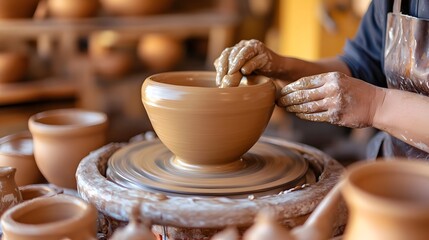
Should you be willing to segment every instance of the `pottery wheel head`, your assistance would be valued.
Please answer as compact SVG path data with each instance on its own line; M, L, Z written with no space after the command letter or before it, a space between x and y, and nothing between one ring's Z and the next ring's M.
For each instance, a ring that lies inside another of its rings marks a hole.
M246 153L237 161L223 165L209 166L184 164L177 160L161 141L153 140L131 144L114 153L109 160L108 165L107 178L123 187L153 192L159 192L169 195L177 195L246 197L250 195L262 195L276 193L305 183L308 170L308 162L298 153L285 147L260 140Z

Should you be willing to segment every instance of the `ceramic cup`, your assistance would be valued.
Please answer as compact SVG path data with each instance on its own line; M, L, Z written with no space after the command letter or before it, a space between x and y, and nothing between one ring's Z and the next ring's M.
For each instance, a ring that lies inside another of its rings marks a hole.
M97 212L95 207L81 199L76 197L65 195L57 195L49 198L36 198L30 201L24 202L12 208L5 212L1 219L1 224L3 232L3 239L8 240L43 240L74 239L85 240L96 239L96 224Z
M423 240L429 237L429 164L420 160L398 160L390 161L362 162L352 165L346 173L342 190L343 195L349 210L349 218L344 237L345 240L366 239L366 240L385 239L393 240L406 239Z
M64 188L76 189L76 183L75 174L77 167L81 160L92 151L102 146L106 142L107 116L103 113L78 109L59 109L42 112L31 116L29 120L29 128L33 136L34 154L37 165L45 178L51 183Z
M174 162L184 168L200 171L203 165L206 169L210 167L217 168L221 165L233 164L240 161L241 156L245 153L256 143L263 132L271 116L275 103L275 86L270 79L260 76L251 76L238 87L222 88L217 87L215 83L215 72L200 72L187 71L183 72L167 72L148 77L144 82L142 88L142 101L157 135L166 147L174 153L175 157Z
M24 186L30 184L42 183L44 179L37 166L34 158L33 151L33 142L31 134L26 131L14 134L13 134L0 138L0 166L10 166L16 168L15 181L18 186Z

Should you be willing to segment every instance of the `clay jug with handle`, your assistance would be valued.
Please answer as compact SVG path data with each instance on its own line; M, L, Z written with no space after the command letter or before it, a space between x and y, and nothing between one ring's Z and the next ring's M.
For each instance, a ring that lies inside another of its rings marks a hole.
M0 167L0 215L2 215L5 211L13 206L18 204L22 201L22 197L18 187L15 181L15 177L16 169L12 167L6 166L7 167L2 166L4 167Z

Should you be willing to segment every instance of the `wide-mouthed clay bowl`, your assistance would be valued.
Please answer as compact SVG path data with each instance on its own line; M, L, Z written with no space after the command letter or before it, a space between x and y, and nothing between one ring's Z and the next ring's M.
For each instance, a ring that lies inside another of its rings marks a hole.
M25 131L13 134L0 138L0 166L10 166L16 168L15 180L18 186L24 186L30 184L42 183L44 179L36 164L33 153L33 141L30 132Z
M106 138L108 121L107 117L104 113L80 109L58 109L38 113L30 117L29 122L29 128L33 137L34 155L38 168L46 179L51 183L61 187L75 189L76 187L75 172L80 161L84 157L94 150L105 144Z
M162 73L148 77L142 85L142 101L155 131L160 139L175 156L175 163L191 169L200 170L201 166L216 166L234 163L256 143L263 132L271 116L275 103L275 87L273 82L268 78L260 76L250 76L243 80L239 87L220 88L215 85L215 72L183 71L185 72L172 72Z
M38 239L50 240L65 239L81 239L83 240L96 239L96 224L97 212L95 207L81 199L70 195L58 195L48 198L36 198L30 201L27 201L12 208L5 212L1 219L1 225L3 232L3 239L12 240L19 239L23 240Z

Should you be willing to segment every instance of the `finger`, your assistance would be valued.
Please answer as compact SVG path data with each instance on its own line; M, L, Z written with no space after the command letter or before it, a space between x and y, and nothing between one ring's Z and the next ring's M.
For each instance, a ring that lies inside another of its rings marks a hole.
M307 113L305 114L312 113L317 113L327 111L329 108L328 104L326 103L326 99L322 99L322 100L305 103L301 104L288 106L286 109L287 111L295 113Z
M328 111L323 111L325 112L309 113L297 113L296 116L302 119L311 121L320 122L332 122L331 117L331 116Z
M215 60L214 65L216 69L216 85L218 86L220 85L223 78L227 73L229 68L228 57L230 53L231 49L230 48L226 48L221 54L220 57Z
M278 103L279 106L284 107L288 107L286 106L301 104L309 102L317 101L325 98L326 97L326 93L319 88L314 88L316 89L303 90L299 90L288 94L279 98Z
M317 88L322 86L325 84L326 80L320 75L316 75L314 76L304 77L300 79L285 86L281 91L281 95L286 95L295 91L307 89Z
M241 67L248 61L258 54L255 47L247 45L242 48L241 48L236 56L230 63L228 74L232 74L233 73L240 70Z
M239 72L237 72L231 75L225 75L223 79L222 80L220 87L221 88L231 87L235 87L239 86L240 82L242 78L242 74Z
M229 55L229 59L228 59L230 63L232 63L242 48L245 47L247 41L246 40L242 40L232 48L230 53Z
M265 54L259 54L261 55L257 55L243 65L240 70L243 75L248 75L257 70L257 69L261 69L266 64L268 60L268 56Z

